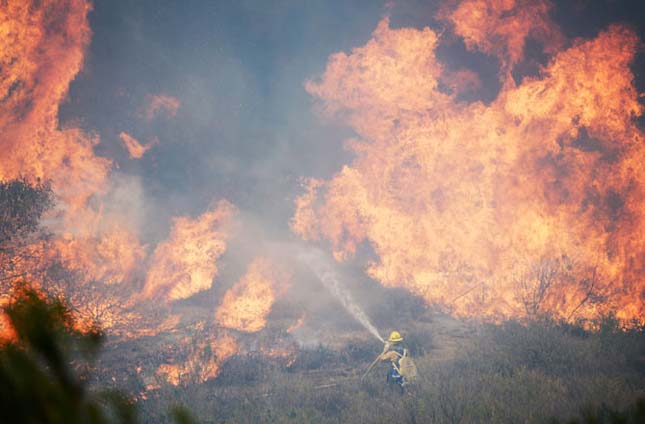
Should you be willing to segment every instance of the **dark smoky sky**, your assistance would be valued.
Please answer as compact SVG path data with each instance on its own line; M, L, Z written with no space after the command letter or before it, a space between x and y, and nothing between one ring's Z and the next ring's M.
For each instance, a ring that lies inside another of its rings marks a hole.
M440 30L445 25L432 19L439 2L407 1L387 2L370 0L293 1L230 1L98 0L89 16L93 35L83 70L71 85L68 102L61 106L61 124L78 125L101 136L95 151L114 160L119 173L140 177L151 208L145 212L161 219L151 219L142 232L150 241L164 237L170 215L199 214L213 201L224 197L258 220L271 237L285 238L301 176L330 177L351 159L341 143L352 135L350 129L321 118L303 87L304 81L321 75L330 54L366 44L381 17L389 13L392 27L430 27ZM552 15L567 37L590 37L613 21L634 25L643 41L643 1L593 0L568 0L557 2ZM478 72L484 86L468 100L492 101L499 89L497 60L480 53L468 52L457 37L446 37L437 50L439 59L448 66L469 68ZM161 93L176 97L182 104L175 117L160 116L150 121L143 118L147 96ZM144 143L156 136L160 141L140 160L131 160L118 137L123 130ZM526 50L531 58L517 68L514 75L518 79L536 72L549 59L529 43ZM639 91L644 91L642 52L634 64Z

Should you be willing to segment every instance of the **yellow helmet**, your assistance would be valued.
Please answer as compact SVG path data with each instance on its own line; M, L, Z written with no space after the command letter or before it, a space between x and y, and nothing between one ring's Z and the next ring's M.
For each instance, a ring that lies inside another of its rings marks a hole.
M401 335L398 331L392 331L389 337L388 342L399 342L403 341L403 337Z

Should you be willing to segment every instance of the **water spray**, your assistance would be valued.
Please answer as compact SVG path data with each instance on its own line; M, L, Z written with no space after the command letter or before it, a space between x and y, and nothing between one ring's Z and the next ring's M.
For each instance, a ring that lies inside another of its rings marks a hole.
M300 259L309 266L327 289L358 322L381 342L385 344L385 340L381 336L376 328L370 321L366 314L355 301L350 292L344 287L341 284L340 278L330 265L328 260L317 250L311 249L309 252L299 254Z

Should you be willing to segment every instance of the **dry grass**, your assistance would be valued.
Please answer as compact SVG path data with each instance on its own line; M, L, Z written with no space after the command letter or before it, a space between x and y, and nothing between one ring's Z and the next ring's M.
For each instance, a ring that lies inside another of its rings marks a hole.
M591 335L579 328L548 322L534 322L528 325L509 322L499 326L467 325L438 314L406 333L422 377L404 396L384 384L385 364L378 368L363 382L359 376L381 346L371 340L358 340L338 350L320 347L300 352L297 360L287 367L284 361L268 359L260 356L240 357L230 360L219 378L213 381L183 388L166 387L148 394L148 400L141 403L143 417L148 422L163 422L162 413L171 403L184 403L204 423L311 422L435 422L458 423L483 422L545 422L552 418L569 419L584 409L605 404L619 409L624 408L645 392L645 334L640 330L624 332L612 327Z

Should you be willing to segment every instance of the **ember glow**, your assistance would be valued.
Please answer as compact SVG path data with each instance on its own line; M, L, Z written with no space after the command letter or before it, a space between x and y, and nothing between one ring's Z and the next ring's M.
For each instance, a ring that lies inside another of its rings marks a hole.
M221 334L210 334L204 338L198 338L186 337L182 342L177 344L186 352L178 352L177 356L173 357L173 363L165 363L158 368L157 373L169 383L176 386L180 385L200 383L217 377L220 371L220 367L223 362L238 351L236 340L226 333Z
M11 341L15 339L15 334L13 329L10 324L9 319L5 313L0 313L0 345L7 342ZM6 302L2 301L4 302L0 302L0 307L6 306Z

